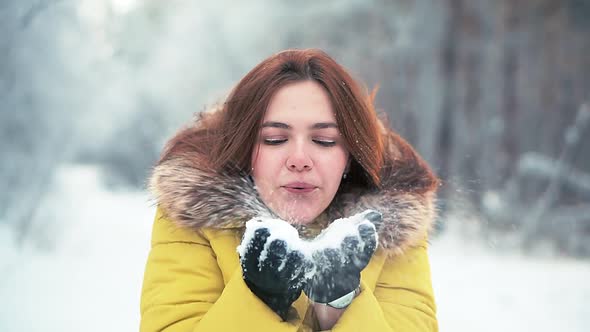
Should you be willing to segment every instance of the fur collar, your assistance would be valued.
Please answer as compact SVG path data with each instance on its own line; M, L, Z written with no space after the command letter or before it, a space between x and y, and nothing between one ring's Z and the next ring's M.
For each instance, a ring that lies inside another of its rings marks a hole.
M245 176L227 176L203 169L191 164L186 158L178 157L163 162L156 166L149 181L149 187L166 216L180 225L195 230L205 227L223 229L238 229L243 231L246 221L255 216L263 216L276 217L261 200L251 180ZM339 192L322 217L325 221L324 225L338 218L347 217L370 208L381 212L383 216L382 224L378 226L380 247L393 256L403 253L407 248L418 245L424 240L431 229L435 218L435 192L417 193L395 183L396 174L392 174L389 181L378 191L370 191L353 188ZM302 237L313 237L319 232L309 227L299 226L298 231Z

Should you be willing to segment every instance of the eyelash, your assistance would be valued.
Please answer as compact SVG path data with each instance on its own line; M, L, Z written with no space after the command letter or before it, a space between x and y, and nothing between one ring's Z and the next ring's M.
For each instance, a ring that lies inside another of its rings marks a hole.
M278 145L285 143L288 139L264 139L264 144L273 146ZM330 141L314 140L312 141L319 145L325 147L331 147L336 145L336 141Z

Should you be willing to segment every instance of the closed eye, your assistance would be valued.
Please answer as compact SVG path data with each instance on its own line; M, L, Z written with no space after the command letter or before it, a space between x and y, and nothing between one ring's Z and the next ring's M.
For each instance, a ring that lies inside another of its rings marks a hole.
M288 139L280 138L265 138L263 141L264 144L269 145L279 145L284 143L288 141ZM331 147L336 145L336 141L328 140L322 140L314 139L313 142L323 147Z
M287 141L287 139L281 139L267 138L262 142L267 145L279 145Z
M331 147L336 145L336 143L335 141L327 140L313 140L315 143L325 147Z

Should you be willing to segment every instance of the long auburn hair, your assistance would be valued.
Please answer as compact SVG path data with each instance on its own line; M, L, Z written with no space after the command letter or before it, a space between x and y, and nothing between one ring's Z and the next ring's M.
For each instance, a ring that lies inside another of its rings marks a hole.
M391 131L384 129L377 117L373 104L374 94L370 94L355 81L347 71L326 53L317 49L289 49L273 55L261 62L241 79L217 111L200 113L195 125L181 130L167 143L160 159L160 163L181 155L189 160L197 167L228 174L249 173L252 155L267 107L271 99L279 89L289 84L309 80L317 82L327 91L333 107L337 124L352 158L346 183L370 189L381 187L382 171L396 166L401 158L411 157L413 164L425 167L420 174L415 174L410 170L406 170L409 182L418 185L417 191L427 191L436 186L437 180L428 167L406 141ZM392 153L385 153L386 146L391 144L396 146L387 148Z

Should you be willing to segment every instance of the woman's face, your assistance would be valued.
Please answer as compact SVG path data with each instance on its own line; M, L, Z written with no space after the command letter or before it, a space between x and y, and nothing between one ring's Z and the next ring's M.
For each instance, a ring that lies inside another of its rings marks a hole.
M258 138L252 153L252 175L261 198L266 205L283 219L293 223L305 224L311 222L326 209L336 194L348 161L348 154L336 123L334 112L328 95L324 88L314 81L303 81L288 85L278 90L269 103Z

